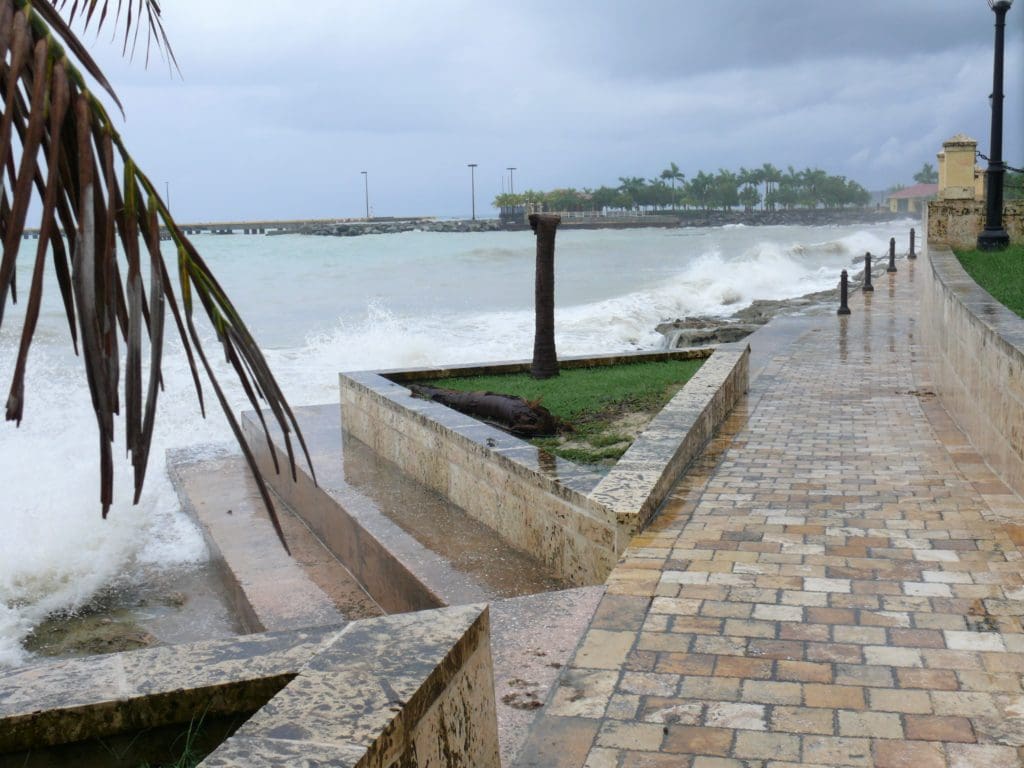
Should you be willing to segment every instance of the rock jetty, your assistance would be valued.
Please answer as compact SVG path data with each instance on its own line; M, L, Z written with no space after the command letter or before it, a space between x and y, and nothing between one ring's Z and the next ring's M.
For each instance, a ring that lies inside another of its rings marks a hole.
M884 209L802 209L771 211L713 211L697 210L677 211L672 214L585 216L578 218L576 214L565 214L561 223L561 229L606 229L660 227L711 227L731 225L759 226L767 225L814 226L861 223L866 224L893 220L899 216ZM353 236L375 234L390 234L413 231L444 232L464 232L515 231L530 229L523 219L438 219L430 217L378 217L370 219L320 220L290 223L288 227L268 228L267 234L300 234L324 236Z
M355 236L377 234L391 234L414 231L443 232L473 232L496 231L504 228L498 219L456 220L444 220L424 218L414 219L377 219L353 221L323 222L311 222L293 231L299 234L326 236Z

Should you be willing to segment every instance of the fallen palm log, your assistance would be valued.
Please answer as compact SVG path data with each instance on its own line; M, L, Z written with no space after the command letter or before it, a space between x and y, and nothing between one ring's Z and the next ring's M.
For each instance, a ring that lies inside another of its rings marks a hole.
M554 435L558 430L560 420L538 402L530 402L520 397L490 392L467 392L424 385L410 385L410 389L416 396L432 400L465 414L497 424L517 436L530 438Z

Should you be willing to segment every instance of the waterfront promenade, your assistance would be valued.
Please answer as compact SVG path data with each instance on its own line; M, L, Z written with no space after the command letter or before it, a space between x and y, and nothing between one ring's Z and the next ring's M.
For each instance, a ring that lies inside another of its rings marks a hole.
M943 409L932 389L916 323L922 264L902 261L899 273L878 278L875 293L853 296L850 317L823 316L788 322L798 330L789 341L752 336L752 390L703 459L676 490L658 519L625 552L572 662L564 668L515 765L554 768L783 768L787 766L971 767L1002 768L1024 765L1024 505L995 477Z

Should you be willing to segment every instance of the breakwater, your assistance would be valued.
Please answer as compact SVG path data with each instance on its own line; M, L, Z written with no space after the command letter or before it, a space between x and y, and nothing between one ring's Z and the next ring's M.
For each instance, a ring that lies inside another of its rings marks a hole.
M497 231L509 228L497 219L457 220L444 220L425 218L413 219L376 219L353 221L326 221L310 222L294 229L292 233L325 236L354 236L376 234L391 234L415 231L438 232L482 232Z
M604 215L572 212L562 213L561 229L602 229L695 227L700 228L734 225L757 226L811 226L873 224L901 218L884 208L851 209L802 209L767 211L737 211L691 210L645 215ZM525 220L511 219L443 220L426 218L406 219L384 219L309 222L289 231L301 234L328 236L355 236L369 234L389 234L413 231L446 232L480 232L522 230L530 228Z
M560 229L606 229L691 227L702 228L732 225L759 226L817 226L879 223L905 217L880 208L865 209L803 209L768 211L736 211L692 210L631 215L601 214L593 212L563 212ZM202 234L232 235L236 234L267 235L298 234L346 237L373 234L390 234L415 231L442 232L482 232L526 230L530 227L524 219L438 219L430 217L384 217L367 219L273 220L180 224L179 228L187 235ZM39 238L39 229L27 228L24 233L25 239ZM169 239L168 233L161 227L161 239Z

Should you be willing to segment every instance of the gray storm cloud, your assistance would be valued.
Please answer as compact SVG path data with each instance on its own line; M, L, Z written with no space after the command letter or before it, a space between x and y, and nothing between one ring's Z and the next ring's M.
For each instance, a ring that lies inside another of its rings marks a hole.
M745 165L818 166L876 188L907 181L955 132L969 133L987 149L993 14L982 0L923 0L842 2L753 0L730 4L698 0L667 2L453 3L302 3L302 13L282 13L277 3L183 0L164 4L164 14L184 78L169 77L165 67L122 62L104 34L93 46L126 104L125 138L152 177L170 182L173 207L182 219L358 215L362 208L362 170L369 170L374 213L459 215L469 212L467 162L476 162L479 204L500 192L505 167L515 165L517 188L615 185L620 175L655 176L672 160L687 174ZM1024 165L1024 7L1008 13L1005 157Z

